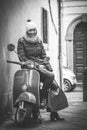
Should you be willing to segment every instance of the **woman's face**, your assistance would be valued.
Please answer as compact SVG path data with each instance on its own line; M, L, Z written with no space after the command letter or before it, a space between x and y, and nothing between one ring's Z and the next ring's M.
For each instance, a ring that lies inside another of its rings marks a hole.
M35 29L31 29L27 31L27 35L32 38L32 37L36 36L37 32L38 31L34 28Z

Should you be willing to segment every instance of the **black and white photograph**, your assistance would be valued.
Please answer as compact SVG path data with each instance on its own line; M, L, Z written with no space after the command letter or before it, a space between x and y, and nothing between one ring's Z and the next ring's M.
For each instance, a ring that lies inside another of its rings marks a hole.
M87 0L0 0L0 130L63 130L87 130Z

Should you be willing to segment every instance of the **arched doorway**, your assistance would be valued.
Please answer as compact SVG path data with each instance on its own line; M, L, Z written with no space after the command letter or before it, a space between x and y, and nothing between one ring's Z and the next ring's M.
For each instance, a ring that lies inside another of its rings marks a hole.
M78 82L77 83L78 85L82 84L82 78L83 80L82 74L84 67L86 67L87 66L86 59L87 55L86 52L87 48L86 50L87 36L87 14L84 14L84 15L77 17L74 19L73 20L69 25L66 31L66 38L65 36L66 42L66 51L67 67L68 67L74 72L75 72L77 79ZM83 50L84 51L80 50L82 47L83 45Z
M74 63L73 61L74 65L73 64L74 67L74 72L75 72L78 83L82 83L83 75L83 71L86 66L87 68L87 22L79 22L81 23L77 24L74 30L73 37L73 59Z
M87 57L86 59L87 55L87 14L83 14L85 15L82 15L78 17L77 17L71 21L66 31L66 50L67 66L72 70L74 71L72 72L75 72L77 80L77 83L76 88L73 92L68 94L68 100L75 101L83 101L83 86L82 82L83 78L82 75L83 77L83 70L87 65Z

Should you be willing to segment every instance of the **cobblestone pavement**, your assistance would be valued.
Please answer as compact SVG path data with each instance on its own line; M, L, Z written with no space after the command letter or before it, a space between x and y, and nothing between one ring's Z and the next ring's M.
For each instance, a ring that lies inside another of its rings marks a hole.
M41 124L39 123L32 122L29 124L23 127L20 127L16 126L13 120L9 120L5 121L1 126L0 124L0 130L87 130L87 102L83 102L83 96L82 89L80 89L76 88L73 92L65 93L69 102L69 107L61 111L59 111L60 116L65 117L65 120L63 121L59 121L51 122L50 119L50 113L48 113L44 110L42 111L41 109L42 122Z

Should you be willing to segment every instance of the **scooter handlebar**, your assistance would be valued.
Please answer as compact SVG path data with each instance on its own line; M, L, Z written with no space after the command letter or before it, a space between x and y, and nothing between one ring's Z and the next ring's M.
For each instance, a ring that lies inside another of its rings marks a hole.
M11 63L21 65L23 64L20 62L13 61L7 60L7 63Z
M43 62L39 64L36 62L31 61L31 60L24 62L20 62L7 60L7 63L11 63L19 65L22 67L30 69L40 70L40 68L43 68L39 66L47 63L49 62L47 61L43 61Z
M24 68L32 69L30 68L35 69L36 69L35 65L33 64L29 64L29 62L20 62L7 60L7 63L10 63L19 65L25 67L23 66L27 66ZM33 63L33 62L32 61L32 63Z

